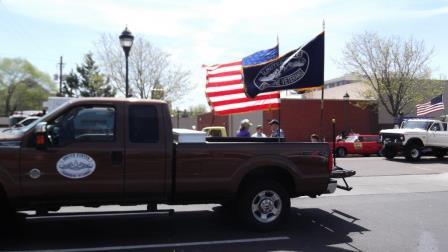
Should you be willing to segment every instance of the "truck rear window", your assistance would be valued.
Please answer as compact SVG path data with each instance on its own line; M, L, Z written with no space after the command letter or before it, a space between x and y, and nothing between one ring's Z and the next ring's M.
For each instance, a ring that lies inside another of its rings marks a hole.
M131 105L129 108L129 138L130 142L137 143L154 143L159 141L159 131L158 122L157 111L155 107L150 105Z

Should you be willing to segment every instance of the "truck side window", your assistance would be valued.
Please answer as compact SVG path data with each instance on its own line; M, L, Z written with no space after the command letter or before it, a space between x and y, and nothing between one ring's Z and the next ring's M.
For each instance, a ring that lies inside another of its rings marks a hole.
M157 111L155 106L147 105L131 105L129 108L129 140L134 143L154 143L159 141L159 131L158 122Z
M65 146L74 142L113 142L115 139L115 109L112 107L88 106L90 107L80 107L73 109L67 113L57 118L47 126L47 128L49 135L49 139L53 146Z
M441 129L439 124L438 123L434 123L431 127L431 129L429 130L434 131L440 131Z

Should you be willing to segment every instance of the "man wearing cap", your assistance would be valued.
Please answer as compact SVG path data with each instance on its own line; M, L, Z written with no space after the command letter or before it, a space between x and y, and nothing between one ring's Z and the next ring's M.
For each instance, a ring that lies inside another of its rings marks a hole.
M281 138L285 138L283 130L279 128L279 121L275 119L272 119L268 124L270 125L271 129L272 132L270 137Z
M252 123L247 119L245 119L241 121L241 125L239 131L237 133L237 137L251 137L249 130L250 126L252 126Z

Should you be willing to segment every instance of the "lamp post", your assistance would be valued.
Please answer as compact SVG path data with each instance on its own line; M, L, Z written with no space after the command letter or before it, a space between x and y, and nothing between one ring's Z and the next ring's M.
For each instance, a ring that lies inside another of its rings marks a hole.
M347 131L348 129L348 109L349 99L350 97L348 93L346 92L344 96L343 95L344 105L344 129L345 127L344 131Z
M126 80L126 85L125 96L128 97L129 97L129 86L128 71L129 73L128 66L128 61L129 53L133 44L134 37L130 31L128 30L127 25L124 31L123 31L119 37L121 45L125 54L126 64L126 77L125 82Z

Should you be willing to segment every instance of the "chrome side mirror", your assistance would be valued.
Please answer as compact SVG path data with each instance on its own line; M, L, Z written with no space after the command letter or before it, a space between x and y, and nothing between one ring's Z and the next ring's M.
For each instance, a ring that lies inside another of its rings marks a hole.
M46 133L47 131L47 123L45 122L40 122L35 126L35 130L34 131L36 134L41 133Z

